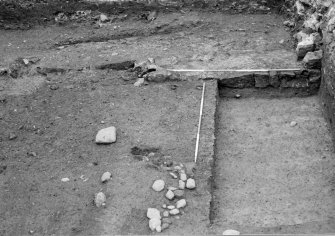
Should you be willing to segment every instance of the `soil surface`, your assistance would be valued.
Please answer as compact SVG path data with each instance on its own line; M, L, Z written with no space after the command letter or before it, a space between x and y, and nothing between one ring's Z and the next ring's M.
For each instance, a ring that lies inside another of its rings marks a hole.
M138 87L133 86L138 76L132 71L97 70L95 66L133 60L139 62L153 57L158 65L168 68L211 69L236 68L277 68L300 67L291 49L293 44L288 30L282 24L284 18L274 14L251 15L247 14L228 15L217 12L196 11L188 9L172 11L159 11L155 21L147 21L133 14L126 16L119 14L118 19L100 25L95 21L75 21L60 25L37 26L28 30L0 30L0 67L13 67L13 61L18 58L35 57L41 59L26 69L18 78L0 75L0 199L0 235L71 235L150 234L146 212L147 207L159 207L167 201L162 193L156 193L151 190L152 182L159 178L166 180L169 185L176 186L176 182L159 164L165 161L184 163L193 161L202 85L201 74L197 74L192 81L170 81L163 83L151 83ZM220 233L228 226L226 221L217 222L213 228L209 227L210 214L212 164L214 157L215 121L217 85L215 80L206 83L205 107L200 142L199 160L195 174L197 190L185 192L188 206L164 233L169 234L195 234ZM97 130L114 125L117 130L117 142L110 145L95 145L94 140ZM93 204L94 194L102 190L107 195L107 205L99 209ZM141 156L131 154L132 147L149 148L153 154L146 152ZM100 183L100 177L106 170L112 173L112 180L104 184ZM332 162L328 150L322 163L329 163L324 168L329 172ZM333 209L320 208L321 215L327 218ZM246 13L248 8L240 7L234 13ZM327 130L321 125L319 135L327 135ZM116 17L114 11L108 12L110 18ZM69 178L70 182L61 182L64 177ZM327 140L319 146L330 145ZM323 200L329 200L325 191ZM225 213L218 211L219 218ZM269 218L272 227L275 221ZM314 178L322 178L320 173ZM240 223L254 224L245 221ZM244 5L249 1L241 1ZM311 147L320 144L316 142Z
M219 105L217 130L214 205L214 225L236 229L244 233L286 233L290 234L331 233L335 232L335 200L334 175L335 157L330 133L327 124L322 115L322 111L317 97L295 98L269 98L266 94L262 96L262 91L258 89L256 97L250 92L236 91L222 91ZM243 95L240 99L234 98L234 92ZM297 124L291 125L292 120Z

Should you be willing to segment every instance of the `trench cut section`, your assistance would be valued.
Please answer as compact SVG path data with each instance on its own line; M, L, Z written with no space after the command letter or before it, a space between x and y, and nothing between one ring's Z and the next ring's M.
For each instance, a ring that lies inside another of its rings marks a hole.
M317 96L300 97L288 96L280 96L267 89L245 88L247 89L228 88L221 81L220 94L217 111L215 161L213 172L213 197L211 207L211 224L218 230L234 228L242 233L335 233L335 176L334 172L335 160L331 136L327 124L322 115L322 110ZM240 99L235 98L236 93L241 95Z

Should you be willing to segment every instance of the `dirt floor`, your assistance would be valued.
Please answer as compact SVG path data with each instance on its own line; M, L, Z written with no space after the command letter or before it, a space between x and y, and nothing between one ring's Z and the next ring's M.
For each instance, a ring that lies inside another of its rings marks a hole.
M180 9L173 12L159 12L156 20L148 22L133 14L99 26L96 21L71 22L61 25L36 26L28 30L0 30L0 69L11 65L16 58L38 57L40 61L30 67L28 71L18 78L0 76L0 196L0 235L79 235L150 234L146 212L147 207L159 207L167 201L162 193L154 193L150 187L154 180L161 178L174 187L177 183L158 164L162 162L186 163L193 160L202 82L198 73L193 80L149 83L140 87L133 86L138 76L132 71L96 70L96 66L131 60L139 62L153 57L157 64L166 68L237 69L270 67L275 68L300 67L292 50L293 42L288 29L283 26L284 17L274 14L251 15L237 7L234 15L185 9ZM171 226L163 233L168 234L198 234L221 233L224 229L244 223L254 232L254 223L241 218L241 222L235 222L230 218L210 227L211 171L214 157L215 121L217 86L216 81L209 81L207 85L198 167L195 176L197 183L197 190L185 192L188 205L179 217L173 217ZM117 128L117 142L110 145L96 145L93 141L98 130L113 125ZM96 208L93 203L94 194L100 191L106 192L107 204L102 208ZM131 154L132 147L152 148L153 156L146 152L139 156ZM306 107L314 109L318 107L314 97L303 100L290 100L293 105L298 102L317 105ZM323 161L325 170L330 171L331 157L330 151L319 150L327 157ZM112 173L112 180L105 184L100 184L100 177L106 170ZM322 217L328 217L334 208L330 207L320 212ZM325 127L320 125L320 136L328 133ZM218 220L227 213L217 210ZM48 73L40 73L40 68L51 69ZM322 143L320 147L331 145L327 135L327 143ZM225 106L221 101L219 108L231 105L232 99ZM275 220L269 219L270 227L274 227ZM298 126L293 129L300 130L301 120L297 120ZM65 177L70 178L68 183L60 180ZM317 213L313 212L311 221L315 220ZM317 115L313 124L322 119ZM315 174L316 181L322 176ZM311 134L315 135L310 123ZM307 154L307 161L313 157ZM306 220L297 216L296 220ZM324 191L324 199L328 196Z
M322 115L322 110L317 97L294 98L268 98L267 95L262 96L262 91L255 91L256 96L249 92L237 91L222 91L218 112L215 177L214 206L214 224L220 228L230 227L245 233L286 233L290 234L331 233L335 232L335 196L334 175L335 159L331 137L326 123ZM235 99L234 92L242 95L242 99ZM297 122L295 126L290 125L292 121Z

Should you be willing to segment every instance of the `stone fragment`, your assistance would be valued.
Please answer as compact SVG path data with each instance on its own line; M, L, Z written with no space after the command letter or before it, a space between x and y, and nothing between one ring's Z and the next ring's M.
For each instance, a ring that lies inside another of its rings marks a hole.
M164 208L167 208L167 206L168 205L164 204L163 203L162 208L166 209Z
M95 199L94 201L96 206L99 207L104 206L106 201L106 197L104 193L102 192L100 192L95 195Z
M291 127L293 127L297 125L297 122L296 121L292 121L290 124Z
M95 141L98 144L108 144L116 142L116 128L112 126L107 128L102 129L97 133Z
M175 173L171 172L169 174L173 177L171 178L177 179L178 177Z
M176 202L176 207L177 209L182 208L184 208L186 205L186 200L184 199L182 199Z
M188 180L187 178L186 187L186 188L190 189L194 189L196 187L195 180L191 178L189 178Z
M183 190L184 188L185 190L185 185L186 185L184 181L180 180L179 181L179 189Z
M169 214L170 212L170 215L176 215L180 213L179 209L175 209L177 208L170 210Z
M139 87L143 85L145 81L145 79L143 78L139 78L134 84L135 87Z
M14 133L12 132L10 133L8 138L10 139L8 140L13 140L17 138L17 135Z
M319 20L320 18L317 12L316 12L313 14L304 22L303 27L306 29L310 29L312 31L317 32L319 30L320 26L320 24L321 24Z
M168 190L174 191L178 189L177 188L172 186L170 186L169 185Z
M174 191L168 190L165 196L167 199L172 200L175 196L173 192Z
M176 198L180 198L184 197L184 190L176 190L173 192Z
M185 181L187 180L187 175L185 173L181 173L180 176L180 180Z
M157 180L153 183L152 188L153 190L157 192L159 192L163 190L165 186L165 182L162 180Z
M169 211L164 211L163 213L163 217L169 217Z
M103 23L108 21L110 19L104 14L100 14L100 22L102 22Z
M154 231L158 228L156 227L161 227L161 220L157 218L153 218L149 220L149 229L150 227L151 231Z
M66 178L62 178L61 181L64 182L69 182L71 180L69 178L65 177Z
M111 175L112 176L110 172L107 172L103 173L103 174L101 178L101 182L104 183L111 179Z
M147 213L147 217L150 219L156 218L157 219L161 219L160 212L158 209L154 208L148 208Z
M313 51L315 47L315 44L313 35L311 35L306 38L305 38L300 42L298 44L296 50L297 55L298 59L300 59L304 58L307 53Z
M321 68L321 64L323 55L323 51L321 50L317 50L319 51L312 52L308 52L304 58L303 60L304 64L307 69L319 69Z
M156 227L156 232L160 233L162 230L161 225L160 225Z
M162 221L163 225L164 223L171 224L172 224L172 220L169 218L163 218Z
M230 230L225 230L222 235L240 235L240 232L239 231L228 229Z
M162 231L168 228L170 224L166 223L163 223L161 227Z
M175 207L174 205L170 205L166 207L168 208L167 209L171 210L176 208Z

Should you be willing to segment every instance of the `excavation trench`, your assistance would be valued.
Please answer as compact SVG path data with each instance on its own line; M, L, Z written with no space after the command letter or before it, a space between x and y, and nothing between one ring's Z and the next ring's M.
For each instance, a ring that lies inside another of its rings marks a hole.
M335 160L331 135L326 121L323 116L316 88L307 92L306 88L293 87L289 88L280 87L255 88L254 83L248 83L244 86L235 78L236 83L230 84L225 80L219 80L219 100L217 108L215 157L213 166L212 199L210 213L211 226L218 231L233 228L243 233L335 233L335 195L334 174ZM240 77L245 81L245 77Z

